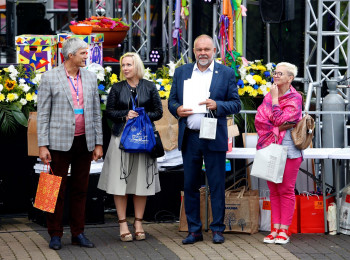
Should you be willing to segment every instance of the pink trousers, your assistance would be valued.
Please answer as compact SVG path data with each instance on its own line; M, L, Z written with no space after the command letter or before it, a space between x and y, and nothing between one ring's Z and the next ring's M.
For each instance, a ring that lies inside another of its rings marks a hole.
M300 165L302 161L302 157L292 159L287 159L283 178L283 182L278 184L271 182L267 182L270 192L270 198L272 219L272 223L276 224L287 225L287 226L291 225L294 212L295 204L295 194L294 190L297 177Z

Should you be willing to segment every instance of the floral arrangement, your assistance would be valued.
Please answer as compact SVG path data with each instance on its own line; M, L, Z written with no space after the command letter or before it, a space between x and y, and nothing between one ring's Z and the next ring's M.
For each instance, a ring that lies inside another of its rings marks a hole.
M88 70L95 73L97 77L98 89L100 96L100 102L101 110L105 110L106 108L106 103L108 95L113 84L117 83L118 82L118 78L116 74L112 72L112 68L108 66L104 68L101 65L94 63L91 64L85 67Z
M6 135L15 133L18 126L20 125L27 126L27 120L30 112L35 110L37 99L37 88L41 78L41 74L32 71L28 72L22 64L15 67L12 65L0 71L0 133Z
M243 60L240 56L237 60L239 65L235 66L238 70L239 74L237 84L238 88L238 92L240 96L250 96L255 97L258 95L266 95L270 90L271 84L273 83L273 79L272 74L275 69L276 65L273 63L269 63L263 66L263 60L256 60L253 62L248 62L243 57Z
M173 79L172 78L174 74L175 70L175 68L179 66L183 61L180 60L180 62L175 63L171 61L171 62L166 65L168 66L161 66L163 67L157 69L155 73L151 73L151 71L149 68L145 69L145 73L144 78L145 79L152 81L155 83L161 99L168 99L170 94L171 87Z
M111 29L118 28L129 28L130 26L124 22L123 23L122 18L112 18L101 16L93 16L91 17L79 22L73 21L69 22L73 25L82 26L91 26L94 28L107 28Z

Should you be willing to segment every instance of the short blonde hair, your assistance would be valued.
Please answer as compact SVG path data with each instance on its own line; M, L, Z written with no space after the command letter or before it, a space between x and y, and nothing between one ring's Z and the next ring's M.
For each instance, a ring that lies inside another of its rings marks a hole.
M293 64L286 62L281 62L277 64L276 67L280 66L284 66L287 70L288 73L295 78L296 77L298 72L298 68Z
M144 65L140 57L137 53L132 52L128 52L121 56L120 61L120 80L126 80L125 76L122 69L122 62L125 57L131 57L134 63L134 65L136 72L136 76L140 79L142 79L145 73L144 66Z

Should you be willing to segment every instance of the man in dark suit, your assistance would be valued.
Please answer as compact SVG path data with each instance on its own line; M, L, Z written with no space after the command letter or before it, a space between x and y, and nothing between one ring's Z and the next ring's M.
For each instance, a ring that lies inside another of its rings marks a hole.
M225 168L226 152L228 149L228 140L226 116L238 113L241 107L236 85L234 71L227 67L218 63L213 60L216 51L212 37L205 35L200 35L194 42L194 51L196 59L196 63L183 65L175 70L171 91L168 103L169 110L178 120L179 127L178 146L182 152L184 172L185 211L187 216L189 235L181 242L184 244L192 244L198 241L202 241L203 237L201 232L202 228L200 217L200 196L199 189L201 185L200 178L203 160L204 159L207 177L210 189L213 221L210 225L213 235L213 243L224 243L224 238L222 234L225 228L224 222L225 206ZM211 110L217 120L216 138L214 140L200 139L199 134L201 119L205 114L193 113L191 109L183 108L183 92L184 80L191 79L203 82L203 88L210 93L209 98L198 104L206 105L207 109Z

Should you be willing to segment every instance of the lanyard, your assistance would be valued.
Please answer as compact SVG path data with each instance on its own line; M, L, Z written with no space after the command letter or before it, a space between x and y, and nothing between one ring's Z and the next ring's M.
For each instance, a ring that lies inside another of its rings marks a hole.
M73 88L76 93L78 106L79 106L79 89L78 85L79 77L79 73L78 71L77 78L77 85L76 87L73 81L72 82L71 76L68 76L69 79L71 83Z

